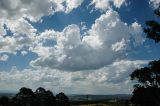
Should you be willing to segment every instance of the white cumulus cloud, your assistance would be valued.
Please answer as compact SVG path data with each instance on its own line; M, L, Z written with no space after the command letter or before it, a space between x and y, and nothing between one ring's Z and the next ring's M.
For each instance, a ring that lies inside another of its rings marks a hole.
M0 3L0 12L1 16L0 18L15 19L22 18L22 17L30 19L32 21L36 21L40 20L43 16L47 16L53 14L55 12L62 11L67 13L71 11L79 6L80 6L83 1L84 0L26 0L15 0L17 1L9 0L1 0Z
M160 4L160 0L151 0L149 1L150 5L152 5L154 8L158 8Z
M137 68L139 68L148 63L148 60L138 60L134 61L126 60L119 60L121 61L117 61L110 65L99 69L97 70L84 71L72 72L66 72L54 69L45 68L33 69L25 69L20 71L15 67L13 67L11 71L7 72L3 71L0 72L0 83L1 89L8 88L6 89L12 88L12 90L16 90L23 86L26 86L35 89L41 86L47 89L53 90L54 92L58 92L63 91L66 93L73 93L89 94L87 93L96 94L107 94L120 93L118 92L125 93L130 93L132 90L132 84L130 81L129 75ZM73 90L71 92L70 88L71 89Z
M2 55L0 55L0 61L7 61L8 57L8 55L4 54Z
M42 49L44 49L43 45L39 45L37 49L37 47L33 48L33 52L37 53L38 54L42 54L40 51L46 51L44 55L39 55L39 57L31 62L31 65L35 67L47 67L70 71L74 71L85 70L101 68L112 63L113 62L118 59L120 59L125 56L127 49L129 49L129 45L133 45L132 42L136 46L140 44L143 41L141 37L138 43L136 40L132 41L130 40L137 39L137 36L141 36L143 33L141 26L136 22L135 22L131 25L127 25L126 23L122 22L117 12L113 11L114 10L110 10L103 14L99 17L99 18L94 21L96 22L92 25L91 29L88 30L86 35L82 37L81 38L80 29L77 25L70 25L65 28L62 32L51 31L47 31L40 36L46 36L50 33L49 35L55 36L52 39L56 41L56 44L52 47L45 47L45 50ZM134 34L133 31L138 31Z
M116 7L116 8L120 8L126 1L127 0L92 0L91 4L89 5L95 5L96 10L97 9L101 9L99 10L105 11L113 7L112 6L112 5Z
M17 1L9 0L1 0L0 3L0 15L1 13L0 20L0 40L1 38L0 45L0 53L8 52L9 53L16 54L17 50L20 50L24 48L32 48L36 45L39 45L40 43L40 37L36 37L38 36L38 32L37 29L32 26L28 20L32 21L37 22L41 20L43 16L47 16L52 15L56 12L60 12L61 11L67 13L71 12L72 10L76 8L82 4L83 0L37 0L15 0ZM8 34L8 32L12 32Z

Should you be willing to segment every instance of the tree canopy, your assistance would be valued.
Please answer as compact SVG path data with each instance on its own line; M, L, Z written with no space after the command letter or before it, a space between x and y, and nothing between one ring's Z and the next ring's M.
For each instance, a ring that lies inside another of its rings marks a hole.
M46 91L44 88L41 87L37 88L35 92L32 91L32 89L24 87L22 87L19 91L14 97L10 99L7 97L1 97L0 100L0 106L2 105L3 106L67 106L71 105L69 103L69 98L63 93L62 92L58 94L55 97L54 94L49 90Z
M152 39L157 43L159 43L160 41L160 23L154 20L149 20L151 21L146 21L147 28L144 28L144 32L146 33L148 38ZM156 16L160 17L160 7L158 8L154 11L154 12Z

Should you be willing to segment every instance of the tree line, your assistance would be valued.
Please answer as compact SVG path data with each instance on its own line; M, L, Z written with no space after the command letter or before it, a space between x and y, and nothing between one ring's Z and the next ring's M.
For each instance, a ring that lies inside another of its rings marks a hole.
M44 88L40 87L35 90L35 92L32 91L32 89L24 87L22 87L17 94L13 97L9 99L7 96L2 96L0 99L0 106L70 106L69 102L69 98L62 92L58 94L55 97L54 94L49 90L45 90Z

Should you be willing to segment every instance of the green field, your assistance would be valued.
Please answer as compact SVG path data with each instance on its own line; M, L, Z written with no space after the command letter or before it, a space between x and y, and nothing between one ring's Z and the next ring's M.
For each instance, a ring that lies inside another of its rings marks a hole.
M93 100L95 101L92 100L90 101L70 101L70 105L73 106L133 106L129 100L97 100L99 101Z
M116 95L73 95L69 96L70 100L70 105L73 106L133 106L130 101L131 95L127 94L120 94Z

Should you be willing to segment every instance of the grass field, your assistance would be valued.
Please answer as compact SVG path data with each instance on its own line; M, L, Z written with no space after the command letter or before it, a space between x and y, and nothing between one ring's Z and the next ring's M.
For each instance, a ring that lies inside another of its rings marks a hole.
M74 101L70 102L71 106L133 106L130 102L129 100L104 100L102 101Z

